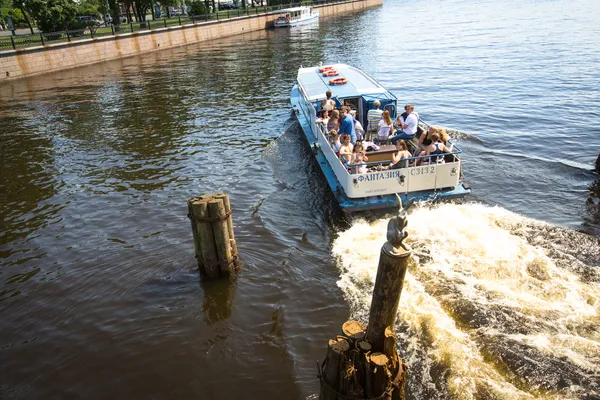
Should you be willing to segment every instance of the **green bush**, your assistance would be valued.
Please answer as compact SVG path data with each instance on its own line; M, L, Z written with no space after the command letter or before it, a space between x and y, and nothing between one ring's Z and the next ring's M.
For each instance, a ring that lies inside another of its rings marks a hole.
M203 1L195 1L191 3L191 11L192 15L201 15L208 14L209 12Z
M38 28L44 32L53 32L62 31L68 29L72 29L78 26L76 18L76 4L71 0L29 0L28 2L32 11L32 17L36 20Z

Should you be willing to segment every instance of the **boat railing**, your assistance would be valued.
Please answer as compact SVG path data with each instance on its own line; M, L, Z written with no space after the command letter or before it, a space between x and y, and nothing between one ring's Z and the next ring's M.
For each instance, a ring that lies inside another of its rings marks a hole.
M406 161L410 164L412 160L415 165L417 160L422 160L441 157L444 157L452 155L457 155L463 152L455 146L452 152L440 154L428 155L419 156L415 156L408 158L401 159L400 161ZM357 167L365 165L368 166L375 166L387 164L391 163L394 160L382 160L370 162L363 162L355 164L349 163L344 157L340 157L340 160L344 166L349 167ZM434 165L439 164L436 162L427 165ZM449 143L453 143L450 140Z

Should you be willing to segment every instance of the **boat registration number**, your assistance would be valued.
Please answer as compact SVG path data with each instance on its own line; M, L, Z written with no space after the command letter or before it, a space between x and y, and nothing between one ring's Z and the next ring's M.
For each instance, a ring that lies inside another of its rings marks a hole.
M424 166L422 167L411 168L410 175L413 176L435 174L435 166Z

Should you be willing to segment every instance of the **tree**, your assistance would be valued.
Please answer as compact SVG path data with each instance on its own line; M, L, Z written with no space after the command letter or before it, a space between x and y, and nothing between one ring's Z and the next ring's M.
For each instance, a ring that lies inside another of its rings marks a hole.
M195 16L196 15L203 15L208 13L208 7L201 1L195 1L191 3L191 14Z
M101 17L104 11L104 2L96 0L83 0L77 4L77 15L84 16L90 16Z
M12 0L12 4L15 9L18 9L21 13L25 21L29 27L32 35L34 34L34 30L31 21L31 9L25 4L24 0Z
M11 0L0 0L0 19L3 23L5 17L9 15L9 11L13 8Z
M120 5L118 0L108 0L109 6L112 13L112 20L114 25L120 25Z
M31 14L37 24L38 28L44 32L55 32L65 30L76 27L77 23L76 17L77 11L76 5L73 0L23 0L25 7L31 10Z

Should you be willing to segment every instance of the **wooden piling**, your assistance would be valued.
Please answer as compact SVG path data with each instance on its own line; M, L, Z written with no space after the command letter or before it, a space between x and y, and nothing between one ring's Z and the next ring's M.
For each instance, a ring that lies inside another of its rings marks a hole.
M371 343L364 339L366 335L365 326L357 321L348 321L343 324L342 330L343 334L329 341L326 357L320 368L321 389L320 394L320 400L371 399L375 398L401 400L405 399L404 386L406 365L399 359L395 347L396 339L390 327L386 328L386 352L371 352L372 348ZM356 329L362 326L362 330Z
M385 330L388 326L393 327L395 323L399 301L408 264L410 252L403 248L391 252L388 246L384 245L381 250L378 270L375 285L373 292L367 331L367 337L369 341L373 346L373 351L380 352L384 351Z
M326 362L324 363L322 372L323 376L321 395L321 400L335 400L339 397L337 395L338 385L338 379L342 370L346 357L345 353L349 350L350 346L347 340L343 339L338 340L331 339L328 344Z
M234 276L239 267L239 262L233 230L230 202L227 194L217 194L213 195L205 195L188 200L188 215L191 221L196 257L200 272L203 277L214 278L221 276Z
M334 340L330 340L326 358L322 365L319 377L321 381L320 400L371 399L404 400L407 367L398 356L396 348L396 338L394 331L397 310L405 276L411 254L402 242L408 234L404 231L407 224L406 212L398 201L400 206L399 215L388 222L387 241L382 247L367 327L356 321L346 321L342 327L342 336ZM336 346L340 341L350 343L345 351Z

